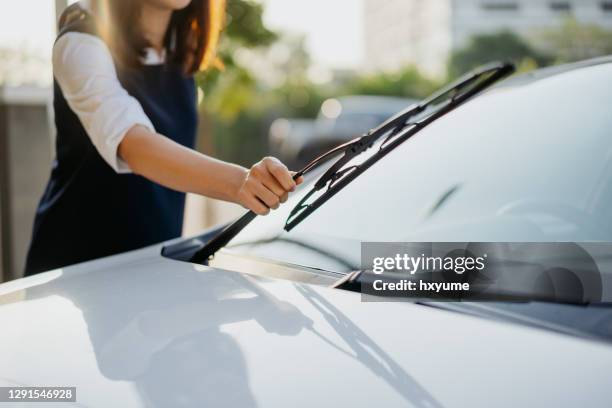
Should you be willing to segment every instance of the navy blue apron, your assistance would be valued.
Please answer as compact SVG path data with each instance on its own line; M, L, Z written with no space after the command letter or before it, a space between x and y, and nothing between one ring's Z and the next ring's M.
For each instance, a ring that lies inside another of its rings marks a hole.
M54 104L57 133L55 158L48 183L38 207L34 223L32 240L27 258L25 275L30 275L44 271L139 248L180 236L183 219L185 195L161 186L135 174L118 174L107 164L96 150L76 114L70 109L58 84L54 80ZM116 63L119 81L129 94L138 100L158 133L190 148L194 146L197 122L196 91L193 77L184 75L178 66L169 63L162 65L144 65L138 68L122 69ZM84 10L82 18L64 28L57 38L68 32L82 32L95 35L95 27L90 16Z

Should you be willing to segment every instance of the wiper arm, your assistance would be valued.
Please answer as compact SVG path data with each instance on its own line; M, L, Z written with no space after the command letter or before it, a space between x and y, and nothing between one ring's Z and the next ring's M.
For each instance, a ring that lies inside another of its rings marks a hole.
M226 245L257 216L253 211L249 211L230 224L195 253L190 260L190 262L201 263L208 260L220 249ZM316 158L310 162L293 176L293 179L296 180L329 160L335 156L340 154L354 143L357 139L344 143Z
M315 203L305 206L305 201L331 181L330 187L334 182L354 169L341 169L345 164L370 148L378 140L386 134L389 141L403 129L410 125L417 127L424 126L424 122L414 123L408 123L409 120L423 113L439 100L449 111L515 71L513 64L503 63L494 63L476 70L464 76L454 83L429 97L420 103L411 106L400 112L366 134L336 147L312 161L294 175L294 180L308 173L337 155L344 154L341 158L328 169L315 184L314 188L308 193L292 211L284 229L288 231L296 225L333 195L323 196ZM229 225L194 254L190 261L196 263L206 262L220 249L226 245L256 217L255 212L249 211ZM432 121L441 116L435 114L428 117ZM361 172L370 165L361 167L357 174Z
M514 72L515 68L513 64L505 63L492 63L467 74L419 103L411 106L395 115L363 136L338 147L334 150L344 147L345 155L329 169L318 181L319 186L325 185L336 171L355 157L371 147L374 143L388 132L392 131L388 138L394 136L405 127L410 119L424 112L438 101L443 100L445 104L459 104L474 96L495 83ZM492 77L476 89L471 89L470 93L459 93L487 75Z
M494 63L482 67L466 75L418 104L414 105L399 113L365 135L346 144L343 156L334 163L317 181L312 188L292 210L286 222L285 230L289 231L364 171L400 144L434 121L448 113L500 80L512 74L515 70L514 65L509 63ZM386 137L377 153L360 165L345 167L349 162L369 149L384 136ZM306 204L311 197L326 186L328 190L310 204ZM439 107L430 113L428 111L435 107ZM394 138L398 139L390 143Z

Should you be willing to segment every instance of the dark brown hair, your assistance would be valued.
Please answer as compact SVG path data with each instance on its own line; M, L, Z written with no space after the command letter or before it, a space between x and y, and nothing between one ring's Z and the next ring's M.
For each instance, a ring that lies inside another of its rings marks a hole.
M192 0L187 7L173 12L164 42L168 52L168 61L179 65L186 74L191 74L215 64L216 60L215 53L225 14L225 0ZM138 22L140 17L143 0L91 0L91 10L94 15L99 35L106 41L116 61L124 67L138 67L147 47L150 46L140 29ZM69 16L60 20L60 26L67 24L71 21Z

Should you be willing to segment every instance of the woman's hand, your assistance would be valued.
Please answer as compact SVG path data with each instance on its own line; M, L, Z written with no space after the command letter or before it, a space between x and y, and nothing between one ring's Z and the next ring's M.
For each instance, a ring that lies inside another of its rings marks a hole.
M235 201L259 215L267 215L271 209L277 209L279 205L287 200L289 192L292 192L304 179L301 177L294 181L293 178L294 172L289 171L285 165L281 163L277 158L267 157L255 164L246 172L244 179L237 192Z

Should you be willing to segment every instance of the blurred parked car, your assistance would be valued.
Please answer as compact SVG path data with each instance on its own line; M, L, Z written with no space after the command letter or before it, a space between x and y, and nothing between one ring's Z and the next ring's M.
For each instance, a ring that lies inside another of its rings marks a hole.
M277 119L271 126L269 136L272 154L277 156L294 167L300 167L305 164L311 159L340 144L359 136L378 125L395 113L416 102L412 99L380 96L346 96L326 100L322 105L316 120L290 119Z

